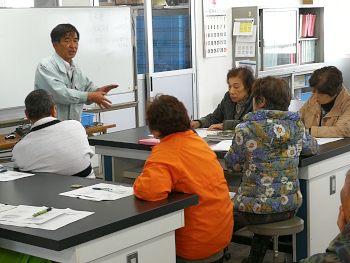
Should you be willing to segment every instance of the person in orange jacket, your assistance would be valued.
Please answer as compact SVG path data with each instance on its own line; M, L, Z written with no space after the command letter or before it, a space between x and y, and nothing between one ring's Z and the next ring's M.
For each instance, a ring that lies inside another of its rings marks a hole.
M223 250L230 243L233 229L233 206L229 196L229 191L223 170L218 161L216 155L210 148L207 143L190 129L190 121L183 103L172 96L161 95L154 98L147 110L146 114L150 130L154 137L160 139L160 143L152 148L151 154L145 163L142 174L137 178L133 186L135 195L139 198L150 201L164 200L173 191L199 195L199 204L185 209L185 226L175 231L177 263L210 258L211 262L223 262Z

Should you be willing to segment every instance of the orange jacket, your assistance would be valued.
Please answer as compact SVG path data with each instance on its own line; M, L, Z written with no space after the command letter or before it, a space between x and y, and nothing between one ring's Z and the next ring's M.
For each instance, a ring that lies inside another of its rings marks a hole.
M233 226L233 206L229 196L227 183L224 177L223 170L218 161L216 155L209 147L205 141L190 130L189 131L172 134L163 138L159 144L153 147L151 154L144 165L143 172L136 180L134 184L134 189L135 195L139 198L150 201L155 201L167 198L168 194L173 191L191 194L195 194L199 196L199 204L185 209L185 227L176 230L176 252L178 256L188 259L203 259L225 248L230 242L232 236Z

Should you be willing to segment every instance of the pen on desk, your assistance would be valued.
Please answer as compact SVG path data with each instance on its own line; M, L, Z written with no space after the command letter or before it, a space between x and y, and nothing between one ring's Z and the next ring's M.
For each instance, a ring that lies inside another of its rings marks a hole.
M0 172L1 173L9 171L6 169L1 169Z
M101 190L108 191L112 191L112 189L110 188L103 188L95 187L91 189L96 190Z
M48 207L50 208L45 209L34 214L33 213L33 217L35 217L50 211L52 210L52 207Z

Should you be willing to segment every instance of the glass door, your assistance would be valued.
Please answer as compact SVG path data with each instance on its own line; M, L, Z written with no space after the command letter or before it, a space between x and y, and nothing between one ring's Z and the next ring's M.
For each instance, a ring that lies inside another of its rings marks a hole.
M262 41L262 70L279 66L296 65L297 61L297 22L298 10L296 9L263 9L262 16L263 16L262 23L263 38Z
M155 4L156 1L145 0L144 7L144 17L139 17L138 20L144 19L145 43L145 64L146 68L139 67L139 62L144 62L138 59L138 72L141 73L141 70L145 70L147 86L147 93L152 97L160 93L174 96L183 102L188 112L189 117L193 118L196 110L194 106L195 97L194 86L194 69L192 61L193 54L192 49L194 40L192 36L194 25L192 17L194 12L193 7L195 0L161 1L161 4ZM142 51L142 47L138 44L137 49ZM136 21L141 25L142 21Z

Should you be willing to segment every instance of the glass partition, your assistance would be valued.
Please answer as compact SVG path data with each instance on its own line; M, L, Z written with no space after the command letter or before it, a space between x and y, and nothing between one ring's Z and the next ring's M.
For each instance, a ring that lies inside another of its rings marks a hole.
M272 67L284 65L296 64L297 62L296 53L297 55L297 16L298 12L297 9L277 10L268 9L264 9L262 22L263 24L263 46L263 70L267 68Z
M167 1L168 4L164 5L164 4L155 5L156 1L152 1L153 46L154 72L172 71L173 70L187 69L192 67L191 54L191 37L190 10L187 1ZM137 68L138 74L146 73L146 56L145 33L143 10L139 9L135 18L136 32L137 58Z

